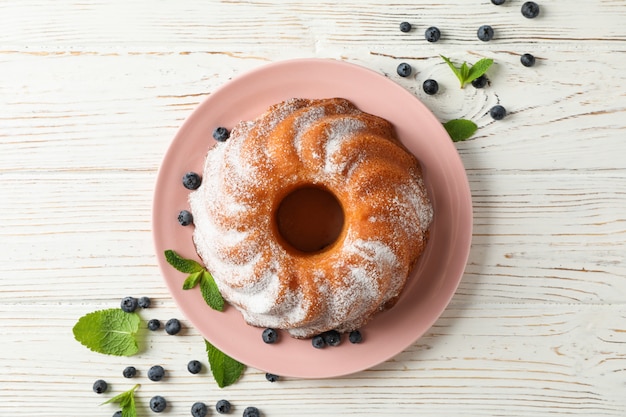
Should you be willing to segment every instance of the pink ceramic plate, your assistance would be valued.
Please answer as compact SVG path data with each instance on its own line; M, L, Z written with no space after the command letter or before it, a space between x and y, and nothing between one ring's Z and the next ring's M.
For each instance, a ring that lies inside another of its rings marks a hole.
M398 354L414 342L428 330L447 306L461 279L469 252L472 230L472 214L471 197L465 171L456 149L439 121L416 97L392 81L371 70L339 61L322 59L301 59L270 64L237 77L210 95L186 120L175 137L165 157L159 172L154 199L153 216L154 239L159 265L170 291L183 313L204 337L225 353L252 367L283 376L318 378L340 376L372 367ZM339 347L314 349L309 340L295 340L283 334L280 343L269 345L262 342L260 329L248 326L234 308L228 306L224 312L216 312L205 304L198 289L181 290L185 275L168 266L163 254L166 249L173 249L184 257L198 259L192 240L193 226L183 227L176 222L179 211L188 208L188 191L182 186L181 177L188 171L201 172L206 151L213 144L212 131L217 126L231 127L241 120L254 119L270 105L292 97L314 98L341 97L349 99L363 110L387 119L393 123L401 140L421 161L425 178L434 206L435 216L428 245L399 301L393 308L376 316L362 331L365 340L360 344L345 342Z

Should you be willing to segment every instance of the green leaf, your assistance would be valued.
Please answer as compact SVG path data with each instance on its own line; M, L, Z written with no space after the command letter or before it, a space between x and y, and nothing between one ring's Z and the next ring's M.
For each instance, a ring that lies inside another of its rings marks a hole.
M102 405L112 403L116 403L120 405L122 412L122 417L135 417L137 416L134 392L140 385L136 384L133 388L116 396L101 404Z
M477 62L472 66L466 79L466 82L471 82L476 79L485 74L488 69L490 68L493 63L493 59L483 58Z
M183 289L186 290L191 289L197 286L199 282L200 282L203 275L203 274L207 271L203 270L201 271L195 272L189 275L183 284Z
M167 250L164 252L166 260L169 264L179 271L190 274L201 271L205 268L200 264L193 260L183 258L174 251L172 250Z
M477 129L477 125L473 122L469 120L465 119L453 119L443 124L446 130L450 136L453 142L457 142L466 140L470 137L475 133Z
M462 89L468 83L476 79L485 74L488 69L493 63L493 59L483 58L474 65L470 66L464 61L460 68L458 68L454 65L450 59L440 54L441 57L448 65L459 80Z
M100 353L118 356L131 356L138 352L139 350L136 338L136 334L139 328L140 318L137 313L127 313L118 308L113 308L89 313L79 319L73 328L73 333L76 340L93 351Z
M460 70L452 63L450 59L442 55L440 55L442 58L448 65L459 80L461 84L461 87L463 87L463 77Z
M465 83L467 79L470 72L470 68L468 66L466 62L462 62L464 63L461 66L460 71L463 79Z
M224 300L212 276L209 272L205 270L202 274L200 281L200 287L202 295L205 301L209 306L215 310L219 311L223 311L224 307Z
M217 384L221 388L231 385L237 381L242 375L246 367L243 364L228 356L215 347L205 339L206 349L211 370L211 371Z

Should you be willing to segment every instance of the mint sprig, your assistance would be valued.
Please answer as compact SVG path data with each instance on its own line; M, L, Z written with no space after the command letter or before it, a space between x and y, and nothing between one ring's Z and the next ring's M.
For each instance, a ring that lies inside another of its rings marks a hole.
M207 354L212 374L218 386L221 388L231 385L237 381L242 375L245 370L246 366L225 354L215 347L209 341L205 340Z
M223 311L225 305L225 301L221 295L212 275L200 264L193 260L183 258L173 250L166 250L164 253L168 263L176 269L181 272L189 274L183 284L183 289L188 290L194 288L199 285L203 299L213 309L219 311Z
M459 80L462 89L465 85L485 74L489 67L493 64L493 60L489 58L483 58L470 67L465 61L459 68L455 66L450 59L440 54L442 58L448 65Z
M458 142L463 141L469 138L476 132L477 128L476 124L470 120L464 119L454 119L442 124L451 138L453 142Z
M122 413L122 417L136 417L137 415L134 392L140 385L136 384L133 388L116 396L101 404L102 405L112 403L116 403L120 405Z
M136 335L139 328L140 318L138 314L134 313L127 313L118 308L110 308L112 309L99 310L85 315L80 318L73 328L73 333L76 340L93 351L100 353L117 356L129 356L133 355L139 351Z

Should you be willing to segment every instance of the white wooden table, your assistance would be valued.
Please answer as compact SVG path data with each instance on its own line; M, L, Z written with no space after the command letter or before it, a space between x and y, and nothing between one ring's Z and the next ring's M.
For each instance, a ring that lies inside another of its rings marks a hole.
M494 7L488 0L424 1L188 1L2 0L0 6L0 416L110 416L116 407L98 405L107 398L92 393L93 380L105 378L116 393L133 385L120 374L125 365L135 365L144 375L148 367L159 362L169 370L169 379L161 385L144 383L137 393L141 416L151 415L146 403L152 395L162 394L171 402L165 415L187 416L192 402L230 399L236 416L251 404L268 416L411 416L626 416L626 278L626 0L540 1L541 15L531 21L520 14L521 0ZM189 359L206 360L202 338L181 316L158 271L151 236L151 204L157 169L178 127L199 102L232 77L269 62L298 57L334 58L362 65L387 75L420 97L441 121L464 116L480 125L475 137L456 145L468 172L474 208L474 233L470 257L463 279L449 307L428 333L396 358L367 371L331 380L284 379L271 385L260 370L249 369L238 383L220 391L209 374L191 375L185 369ZM72 327L81 314L116 306L125 295L151 296L154 307L145 318L182 318L186 329L180 336L147 333L144 352L130 359L94 354L72 339ZM438 54L472 62L485 55L495 60L488 89L461 88ZM476 28L484 23L494 26L496 38L487 44L476 39ZM425 78L436 78L442 87L439 94L427 97L419 88ZM499 101L510 113L503 121L494 122L486 112ZM431 45L424 40L423 31L429 26L439 26L443 39ZM394 74L397 64L406 61L418 72L405 80ZM519 55L528 52L538 57L534 68L520 66ZM402 34L397 27L404 19L414 24L414 31Z

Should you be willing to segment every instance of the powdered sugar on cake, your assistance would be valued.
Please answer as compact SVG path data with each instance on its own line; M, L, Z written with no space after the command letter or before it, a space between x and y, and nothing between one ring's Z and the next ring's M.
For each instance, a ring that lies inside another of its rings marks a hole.
M237 125L226 142L217 144L208 152L204 168L202 185L188 197L196 226L193 237L198 253L213 276L224 298L241 311L246 321L251 325L287 329L294 337L308 337L329 329L345 331L360 327L398 296L417 257L424 247L433 213L417 164L413 157L376 152L377 142L384 149L389 140L380 133L388 126L378 121L373 131L368 117L343 99L313 100L293 99L274 106L257 120ZM304 185L320 185L333 192L344 206L345 226L338 242L328 251L310 254L295 253L277 238L274 223L277 196L285 190ZM379 178L385 171L395 178L395 183ZM389 166L368 165L389 159Z

